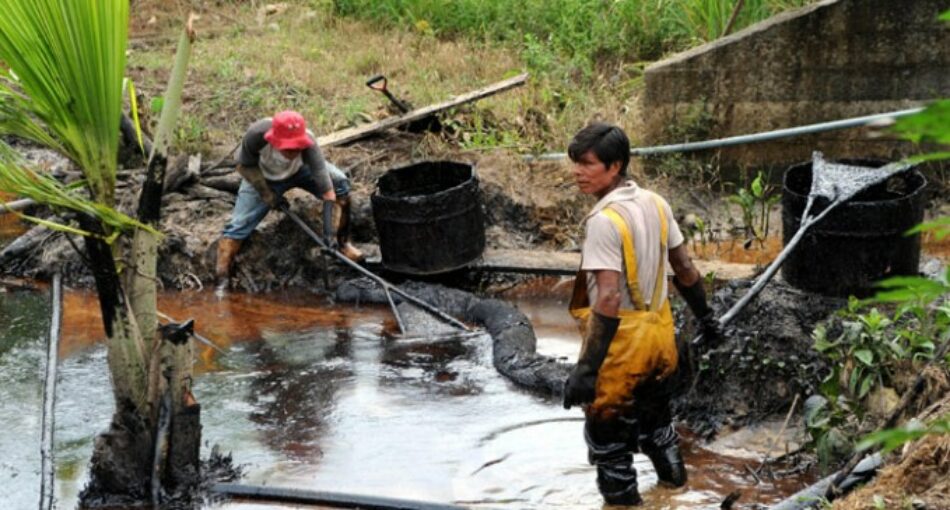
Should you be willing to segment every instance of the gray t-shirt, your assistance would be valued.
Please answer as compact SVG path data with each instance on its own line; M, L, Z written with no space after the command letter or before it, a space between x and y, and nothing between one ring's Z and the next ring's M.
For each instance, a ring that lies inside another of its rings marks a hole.
M309 167L318 189L321 194L332 189L332 183L326 168L326 164L312 131L307 131L308 136L314 141L314 145L302 151L300 155L292 160L283 157L280 152L270 145L264 137L265 133L271 128L272 118L266 118L256 122L249 127L245 134L242 142L237 151L236 159L239 164L246 167L259 167L266 180L277 181L286 179L297 173L304 164Z
M628 290L621 237L619 232L611 220L600 211L611 205L625 221L632 235L637 262L638 287L646 305L650 305L661 263L665 273L668 261L668 250L677 247L685 241L667 202L653 192L640 188L631 180L601 199L587 216L585 237L582 249L582 269L588 272L588 295L592 304L596 302L597 296L596 282L593 271L602 270L621 272L620 288L622 309L633 309L633 304ZM658 197L667 221L667 250L661 253L660 248L661 225L655 198ZM666 277L662 281L661 299L665 300L668 293Z

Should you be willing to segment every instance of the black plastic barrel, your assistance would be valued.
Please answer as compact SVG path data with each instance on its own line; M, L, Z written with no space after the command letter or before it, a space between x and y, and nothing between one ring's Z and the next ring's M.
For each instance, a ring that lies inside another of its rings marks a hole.
M469 164L445 161L418 163L390 170L378 180L376 190L371 198L374 219L379 239L383 266L391 271L415 275L430 275L448 272L465 267L480 257L485 247L485 233L479 186L474 167Z
M784 280L801 289L831 296L867 296L874 293L874 283L889 276L918 274L921 244L920 235L904 236L905 232L923 220L926 179L916 168L892 177L887 181L864 190L832 211L823 220L812 226L786 260L782 269ZM785 174L782 200L783 240L786 244L797 232L812 182L812 162L792 166ZM865 160L843 160L839 163L874 168L883 166L885 162ZM812 208L811 215L818 215L830 202L819 196Z

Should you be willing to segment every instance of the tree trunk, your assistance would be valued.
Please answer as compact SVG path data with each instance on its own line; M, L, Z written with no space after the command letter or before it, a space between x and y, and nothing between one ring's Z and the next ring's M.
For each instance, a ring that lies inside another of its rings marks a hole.
M123 278L128 295L124 295L110 248L100 239L87 239L87 247L94 270L108 341L109 363L116 400L116 412L109 430L97 438L93 455L90 481L80 496L81 505L152 502L159 505L163 492L194 489L198 479L200 435L200 409L191 394L193 351L190 342L192 324L159 326L157 312L157 257L161 237L143 229L136 229ZM153 227L158 225L167 158L167 147L180 107L184 76L193 35L190 22L181 39L139 202L138 220ZM170 427L160 427L159 411L164 396L169 403Z

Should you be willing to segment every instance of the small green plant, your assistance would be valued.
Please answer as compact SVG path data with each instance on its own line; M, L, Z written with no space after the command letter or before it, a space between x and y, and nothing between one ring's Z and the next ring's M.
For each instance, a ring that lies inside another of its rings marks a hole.
M868 300L850 299L847 307L838 313L839 324L834 333L825 325L819 325L814 331L815 348L828 359L831 370L820 386L822 404L810 415L806 413L806 425L822 465L826 466L850 452L850 439L847 450L840 448L842 439L852 437L861 431L865 413L863 405L875 389L892 385L899 369L909 363L916 364L934 358L940 346L950 341L950 268L939 279L911 276L892 277L876 284L880 290ZM870 436L866 441L876 444L892 444L899 439L910 440L927 432L895 429ZM940 237L950 236L950 223L941 219L915 228L910 233L932 230ZM887 306L894 311L888 316L877 307L867 307L873 305ZM950 356L941 360L944 369L950 369Z
M804 422L809 435L810 444L814 449L818 457L819 465L822 472L826 472L832 464L843 458L851 452L853 446L848 433L857 426L857 415L855 405L842 394L835 398L826 398L822 396L814 396L809 398L805 405Z
M906 426L876 432L868 435L858 443L857 449L863 451L875 448L881 448L884 453L890 452L906 443L931 434L950 435L950 414L927 425L917 420L910 420Z
M748 238L764 242L770 231L770 208L780 200L781 196L774 193L774 187L766 183L763 174L760 170L756 177L747 188L740 188L737 193L728 197L728 201L739 206L742 214L743 227Z

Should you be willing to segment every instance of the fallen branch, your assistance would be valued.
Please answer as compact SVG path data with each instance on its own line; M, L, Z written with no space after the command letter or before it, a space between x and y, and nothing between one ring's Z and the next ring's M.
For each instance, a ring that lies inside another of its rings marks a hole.
M758 474L766 463L768 462L770 455L775 446L783 435L788 425L799 400L799 394L796 394L790 407L783 424L778 433L770 444L765 455L759 465L755 470L754 474L757 481L758 481Z

